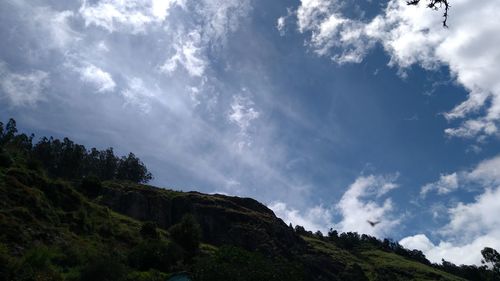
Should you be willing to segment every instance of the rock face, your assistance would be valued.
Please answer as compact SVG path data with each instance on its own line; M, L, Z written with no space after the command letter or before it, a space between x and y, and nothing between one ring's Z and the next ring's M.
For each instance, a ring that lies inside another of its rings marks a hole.
M162 228L168 229L172 225L180 221L183 216L188 213L192 214L196 217L202 228L204 241L214 245L220 245L227 244L242 247L248 250L258 250L266 254L287 256L291 254L293 250L305 246L304 241L268 208L254 199L234 197L219 195L209 195L196 192L183 193L146 186L121 183L110 183L105 185L102 194L99 198L99 203L107 206L113 210L141 221L154 221Z

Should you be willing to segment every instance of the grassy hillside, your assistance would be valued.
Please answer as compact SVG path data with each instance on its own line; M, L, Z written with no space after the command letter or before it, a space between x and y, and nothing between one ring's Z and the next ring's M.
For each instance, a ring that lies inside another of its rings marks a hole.
M446 280L452 281L466 280L415 261L410 260L393 253L386 252L372 247L363 247L349 251L343 249L332 243L326 242L314 237L303 236L303 239L317 251L328 255L333 259L348 265L352 268L359 267L364 273L364 277L357 277L361 280L397 280Z
M126 158L121 162L107 150L102 158L87 159L89 154L74 152L86 150L68 140L65 145L51 150L51 157L38 158L32 140L25 135L13 133L8 136L0 129L0 280L72 280L76 281L99 280L166 280L177 274L185 274L194 280L233 280L237 281L312 280L498 280L494 273L485 267L458 267L448 263L440 266L430 264L420 251L410 251L389 240L379 241L373 237L351 233L331 233L327 236L288 226L264 205L252 199L190 192L182 192L139 184L146 179L142 176L129 176L138 167L141 175L150 175L138 158ZM87 174L96 167L88 168L87 163L97 163L103 167L110 163L101 159L112 159L111 163L121 163L129 168L113 166L113 173ZM64 159L80 159L82 164L72 166L76 171L60 167ZM126 164L127 159L135 160L136 166Z

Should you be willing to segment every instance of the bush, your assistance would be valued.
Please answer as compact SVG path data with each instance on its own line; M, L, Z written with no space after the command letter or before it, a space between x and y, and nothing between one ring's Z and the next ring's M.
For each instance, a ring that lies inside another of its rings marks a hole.
M166 272L175 265L182 260L183 252L181 248L176 244L158 240L149 240L138 245L129 253L128 258L129 264L130 266L143 271L153 269Z
M102 189L102 184L98 177L93 176L89 176L84 178L81 182L80 187L81 192L90 198L94 198L98 196L101 193Z
M141 236L146 239L157 239L159 238L159 234L157 230L157 224L153 222L145 222L141 227L140 232Z
M305 280L302 268L285 260L274 260L257 253L250 252L240 248L227 246L223 246L212 256L208 256L197 259L193 267L193 279L199 281L217 281L221 280L242 281L294 281Z
M53 249L45 247L37 247L27 252L18 264L16 265L14 270L15 280L24 281L38 280L55 281L64 280L60 274L57 270L52 261L57 258L60 254Z
M0 149L0 167L10 167L12 165L13 161L9 154L4 150L1 147Z
M120 281L125 280L128 273L126 267L115 258L111 257L98 257L82 269L80 281Z
M9 278L12 268L12 262L10 257L8 253L7 247L4 246L6 245L0 244L0 280L9 280Z
M193 255L199 250L199 246L201 238L201 228L199 224L196 220L192 215L188 214L183 217L179 223L172 226L169 230L172 239L181 246L189 255Z

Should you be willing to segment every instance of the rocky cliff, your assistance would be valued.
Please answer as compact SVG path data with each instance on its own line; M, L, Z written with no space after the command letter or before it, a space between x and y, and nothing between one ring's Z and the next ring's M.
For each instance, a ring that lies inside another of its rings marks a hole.
M208 195L196 192L180 192L126 183L109 183L105 184L101 195L98 199L99 203L107 206L113 210L141 221L154 221L162 228L166 229L178 222L186 214L193 214L201 225L204 241L217 246L222 245L233 245L249 250L256 250L268 254L289 256L294 249L306 247L304 241L266 206L251 198L243 198L220 195Z

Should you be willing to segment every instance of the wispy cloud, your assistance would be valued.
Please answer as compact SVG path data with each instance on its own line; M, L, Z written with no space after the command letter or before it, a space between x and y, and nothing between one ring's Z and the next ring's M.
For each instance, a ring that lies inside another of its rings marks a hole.
M451 192L457 189L458 187L458 178L457 173L453 173L451 174L441 175L440 178L437 182L431 183L424 185L421 189L420 196L425 197L428 192L435 190L440 194L446 194Z
M0 97L7 99L13 106L34 106L38 102L44 99L43 91L49 84L49 73L39 70L35 70L28 72L18 73L10 71L4 62L0 62L0 79L1 93Z

